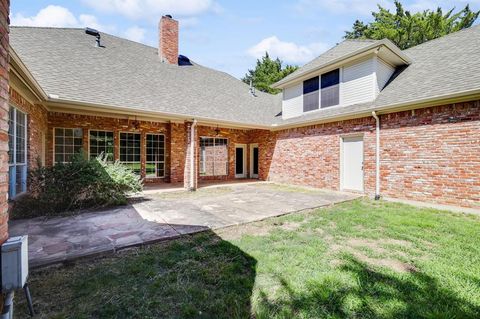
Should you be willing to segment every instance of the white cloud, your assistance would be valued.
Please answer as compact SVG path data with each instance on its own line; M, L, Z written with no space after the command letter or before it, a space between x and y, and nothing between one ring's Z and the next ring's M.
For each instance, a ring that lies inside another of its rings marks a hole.
M49 27L90 27L98 29L105 32L112 32L115 27L100 24L95 16L86 14L82 14L77 17L68 9L62 6L50 5L40 10L36 15L34 15L29 17L25 16L20 13L12 16L12 25L26 26Z
M377 11L379 5L388 9L394 9L393 0L322 0L299 0L295 7L296 11L300 13L310 13L319 9L324 10L338 14L352 14L350 13L358 14L362 16L370 16L372 11Z
M120 14L131 19L142 19L154 17L158 18L161 14L169 14L181 16L194 16L209 11L217 12L222 10L213 0L127 0L83 0L84 3L97 10L103 12Z
M268 52L270 56L274 58L278 57L285 62L296 63L304 63L313 59L328 48L328 45L324 43L312 43L308 45L298 45L292 42L286 42L282 41L275 36L271 36L262 40L257 44L250 48L247 52L251 57L259 58L265 55L265 52Z
M146 30L142 28L137 26L135 26L128 28L125 32L125 37L130 40L138 42L144 42L145 38Z
M40 26L44 27L48 26L55 27L74 27L78 25L78 21L76 17L66 8L59 6L54 5L50 5L40 10L35 16L26 17L21 14L17 14L12 17L12 25L31 26Z

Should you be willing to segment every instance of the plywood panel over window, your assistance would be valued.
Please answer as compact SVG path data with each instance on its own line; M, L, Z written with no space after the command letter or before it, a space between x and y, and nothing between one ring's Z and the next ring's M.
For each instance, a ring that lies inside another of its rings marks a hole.
M228 175L228 140L225 138L218 138L202 137L200 143L200 174L203 176L224 176Z

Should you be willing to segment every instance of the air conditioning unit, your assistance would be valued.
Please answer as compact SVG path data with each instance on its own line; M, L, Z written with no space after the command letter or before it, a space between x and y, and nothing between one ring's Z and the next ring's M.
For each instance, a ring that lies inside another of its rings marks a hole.
M1 280L3 292L6 292L23 288L25 286L28 276L28 237L26 234L25 236L11 237L1 246Z

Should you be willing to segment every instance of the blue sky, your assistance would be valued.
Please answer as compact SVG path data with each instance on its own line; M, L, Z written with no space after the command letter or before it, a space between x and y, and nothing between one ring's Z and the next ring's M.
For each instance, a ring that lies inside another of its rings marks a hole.
M253 67L257 58L267 49L272 56L279 56L285 63L302 65L332 46L341 41L345 30L350 28L355 19L369 21L378 2L387 8L393 8L393 0L379 0L375 1L361 0L292 0L288 1L258 0L229 1L213 0L45 0L13 0L11 4L11 21L13 25L53 26L62 27L93 27L102 31L157 47L157 28L158 20L162 14L171 14L180 21L180 53L203 65L227 72L237 77L242 77L248 69ZM403 0L404 5L411 11L430 9L440 6L445 10L454 7L461 9L469 2L472 9L480 10L480 0L461 1L439 0Z

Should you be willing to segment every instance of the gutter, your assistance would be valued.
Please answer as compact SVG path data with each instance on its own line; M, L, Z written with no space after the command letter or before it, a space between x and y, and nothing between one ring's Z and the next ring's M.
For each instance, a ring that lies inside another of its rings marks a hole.
M48 111L55 112L62 112L64 113L76 110L111 113L118 115L138 115L147 117L151 119L158 119L183 122L181 121L191 121L192 115L169 112L162 112L150 110L145 110L133 109L129 107L114 105L105 105L86 102L67 100L51 95L50 94L45 105ZM202 125L211 126L221 125L226 128L249 129L261 129L268 130L272 128L269 124L255 124L217 119L205 117L199 117L195 117ZM78 114L86 114L82 112Z
M372 115L374 118L376 122L376 149L375 153L376 161L376 167L375 165L376 172L375 174L376 178L375 196L375 200L380 200L380 120L378 116L375 111L372 111Z

